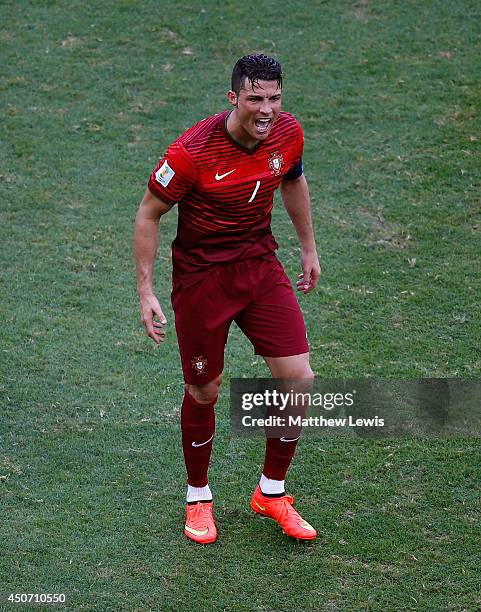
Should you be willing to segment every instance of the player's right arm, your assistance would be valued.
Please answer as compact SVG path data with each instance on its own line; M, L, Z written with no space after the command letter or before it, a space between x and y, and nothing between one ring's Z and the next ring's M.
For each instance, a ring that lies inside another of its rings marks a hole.
M167 320L153 291L153 272L157 252L160 217L172 208L156 196L147 188L136 215L134 238L134 253L136 265L137 281L137 290L140 302L141 320L147 334L157 345L165 340L165 327Z
M167 212L190 191L196 180L196 168L192 159L178 139L167 150L166 154L160 160L150 177L147 189L138 210L135 225L134 251L137 273L137 289L140 301L142 323L148 335L157 345L165 339L165 330L166 318L153 291L153 273L157 250L159 221L161 216Z

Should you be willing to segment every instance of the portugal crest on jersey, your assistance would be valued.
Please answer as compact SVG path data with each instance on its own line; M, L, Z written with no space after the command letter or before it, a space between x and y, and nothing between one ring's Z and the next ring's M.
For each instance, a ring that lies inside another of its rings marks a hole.
M269 156L268 160L269 166L275 175L279 175L281 173L284 163L282 154L278 150Z
M191 360L191 364L196 373L200 375L206 372L207 363L207 359L203 356L196 356Z

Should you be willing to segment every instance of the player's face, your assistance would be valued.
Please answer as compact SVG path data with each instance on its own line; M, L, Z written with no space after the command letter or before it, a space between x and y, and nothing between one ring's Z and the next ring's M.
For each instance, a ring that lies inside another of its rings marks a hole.
M234 111L229 118L228 127L229 131L234 138L246 146L252 147L259 141L267 138L281 110L281 98L282 92L276 81L269 81L259 80L254 86L247 78L238 96L234 91L229 91L228 96L229 100L234 107Z

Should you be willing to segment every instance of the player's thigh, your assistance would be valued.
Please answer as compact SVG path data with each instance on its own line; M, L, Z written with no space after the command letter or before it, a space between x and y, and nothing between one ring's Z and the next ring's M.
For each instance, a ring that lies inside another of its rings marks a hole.
M301 355L309 352L305 323L300 307L289 280L280 266L280 270L273 269L273 282L266 277L266 284L269 288L266 292L249 304L235 320L244 333L249 339L253 345L256 353L266 358L277 358Z
M184 378L187 384L202 386L208 384L222 373L224 364L224 351L230 325L234 316L225 300L224 290L217 284L214 273L191 287L175 289L172 294L172 302L175 318L175 324Z

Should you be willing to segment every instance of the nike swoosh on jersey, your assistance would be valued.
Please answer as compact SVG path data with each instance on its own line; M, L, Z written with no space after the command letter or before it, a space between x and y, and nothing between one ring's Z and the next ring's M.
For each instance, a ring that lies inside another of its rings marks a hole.
M209 439L203 442L199 443L196 442L192 442L192 447L199 447L204 445L208 443L213 439L214 435L212 435Z
M217 173L216 172L215 179L217 180L221 180L227 176L235 171L237 169L233 169L233 170L227 172L221 175Z
M186 530L190 533L197 536L201 536L205 535L209 532L209 528L207 528L204 530L197 530L187 525L185 525L185 530Z

